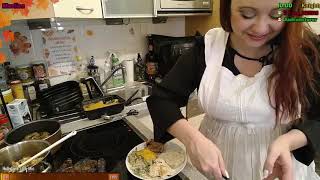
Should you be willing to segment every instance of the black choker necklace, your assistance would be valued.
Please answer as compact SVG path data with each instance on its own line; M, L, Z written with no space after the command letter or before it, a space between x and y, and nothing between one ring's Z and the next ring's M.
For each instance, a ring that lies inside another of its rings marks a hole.
M273 53L273 46L271 46L272 50L266 55L259 58L253 58L247 57L242 55L233 48L231 46L231 48L234 52L234 53L242 58L249 60L261 62L259 63L263 63L263 65L266 64L267 58L267 57Z

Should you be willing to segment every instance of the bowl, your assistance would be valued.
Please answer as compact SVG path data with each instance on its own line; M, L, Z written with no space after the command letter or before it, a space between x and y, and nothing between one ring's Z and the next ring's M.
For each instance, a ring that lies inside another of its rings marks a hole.
M13 171L16 172L26 172L25 170L21 170L13 169L12 166L12 162L16 162L20 160L25 157L31 157L35 155L41 151L49 146L51 144L44 140L31 140L29 141L25 141L14 144L1 149L0 152L0 171L3 172ZM26 170L29 169L33 169L32 173L33 172L46 172L50 170L51 168L49 164L45 162L45 164L49 166L49 169L41 170L44 167L40 167L43 165L42 161L47 157L50 152L51 151L49 151L40 156L39 158L39 162L29 166L27 166Z

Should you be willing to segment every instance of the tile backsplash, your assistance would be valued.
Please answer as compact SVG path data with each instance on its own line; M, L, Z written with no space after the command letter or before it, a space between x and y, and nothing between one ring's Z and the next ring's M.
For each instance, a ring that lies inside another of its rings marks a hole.
M105 61L109 52L117 52L120 60L132 59L137 57L137 53L141 53L144 58L147 51L147 34L158 34L172 36L185 36L185 18L168 18L167 23L157 24L153 24L151 19L132 19L128 25L106 25L105 20L68 20L58 21L57 24L66 29L74 29L78 51L78 59L83 69L92 55L95 57L96 63L99 67L102 74L105 67ZM23 22L14 22L12 26L9 29L16 31L22 32L32 44L28 50L29 54L22 53L15 56L9 49L6 43L0 50L5 52L12 65L16 66L28 64L40 61L44 61L43 44L41 33L42 33L40 29L34 30L29 30L26 22L22 21ZM50 78L51 83L54 84L67 80L75 78L78 74L69 74L69 75L53 77Z

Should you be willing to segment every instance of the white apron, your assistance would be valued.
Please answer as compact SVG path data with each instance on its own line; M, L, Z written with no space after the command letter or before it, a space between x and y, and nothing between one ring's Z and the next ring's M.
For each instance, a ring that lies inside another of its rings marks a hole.
M222 28L214 28L207 33L205 37L205 52L206 68L201 81L198 94L199 98L199 103L206 114L200 127L200 131L217 145L221 151L228 171L232 180L262 180L263 167L266 157L268 147L276 137L285 132L286 125L274 129L275 121L275 110L270 106L267 88L267 79L272 71L272 65L264 66L262 70L253 77L248 77L244 75L240 74L236 76L229 70L221 65L222 64L229 33L225 32ZM308 167L294 159L292 155L294 166L295 180L320 180L319 176L315 172L314 162Z

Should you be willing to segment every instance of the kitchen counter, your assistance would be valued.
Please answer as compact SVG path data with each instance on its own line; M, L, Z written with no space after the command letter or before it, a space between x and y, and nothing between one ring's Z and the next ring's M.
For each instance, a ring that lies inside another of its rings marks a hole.
M142 103L137 105L129 107L130 108L125 108L124 113L131 109L135 109L139 111L139 115L127 117L125 121L142 139L147 140L153 138L153 124L145 103ZM76 121L62 125L61 129L63 134L66 134L74 130L83 130L109 123L114 121L108 121L101 119L95 120L82 120ZM190 159L188 157L188 162L184 170L178 175L183 179L188 179L192 180L196 179L199 180L206 179L199 171L195 169L195 167L191 165ZM189 121L194 127L198 128L201 122L204 115L202 114L191 118L190 117ZM170 140L175 143L184 148L185 148L183 144L177 139ZM186 108L181 108L183 114L187 113L186 112Z

